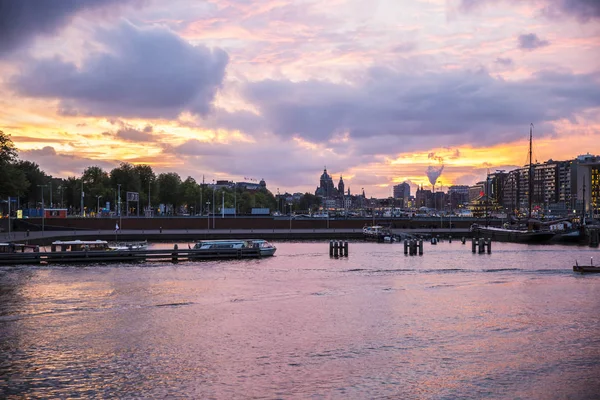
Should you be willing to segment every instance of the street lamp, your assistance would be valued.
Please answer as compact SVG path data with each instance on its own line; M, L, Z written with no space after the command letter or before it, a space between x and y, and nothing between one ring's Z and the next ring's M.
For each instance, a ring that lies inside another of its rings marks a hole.
M214 211L215 203L215 187L214 178L213 180L213 188L212 186L213 191L213 195L212 210L213 228L214 230L215 228L215 215Z
M210 215L207 215L207 229L210 229ZM211 205L210 201L208 201L206 202L207 208L207 214L210 210L210 203Z
M41 188L42 202L42 237L44 234L44 228L45 218L44 199L44 188L48 186L46 185L38 185L36 186Z
M103 196L99 195L96 195L97 201L97 215L100 215L99 206L99 199Z

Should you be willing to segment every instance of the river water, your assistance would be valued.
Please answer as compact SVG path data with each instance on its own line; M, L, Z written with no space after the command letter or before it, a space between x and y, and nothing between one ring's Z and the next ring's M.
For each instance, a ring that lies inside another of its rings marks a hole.
M583 247L546 246L494 243L492 254L472 254L469 244L454 243L425 244L424 256L404 256L402 244L349 243L350 257L331 260L326 242L280 242L275 257L261 259L170 264L33 267L0 267L0 398L254 398L311 399L332 398L479 399L484 398L597 399L600 392L600 276L573 274L574 260L586 265L592 256L600 263L599 251Z

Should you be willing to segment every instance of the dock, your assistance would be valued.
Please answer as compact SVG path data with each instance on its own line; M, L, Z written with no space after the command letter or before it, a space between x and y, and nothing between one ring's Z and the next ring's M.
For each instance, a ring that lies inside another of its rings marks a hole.
M226 249L178 249L176 244L174 249L106 251L51 251L4 253L0 254L0 265L34 265L103 263L168 262L177 263L183 261L198 261L220 259L238 259L261 258L260 249L256 248Z

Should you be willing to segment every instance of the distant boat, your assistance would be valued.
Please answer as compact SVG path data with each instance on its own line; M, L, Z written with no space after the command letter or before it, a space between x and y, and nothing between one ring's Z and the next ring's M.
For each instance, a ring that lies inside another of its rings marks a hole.
M576 265L572 267L574 272L585 273L600 273L600 267L596 266L593 266L593 257L590 261L590 265L579 265L576 260Z
M367 226L363 227L363 236L365 240L374 240L380 242L396 242L396 236L392 232L390 228L384 226L378 225L374 225L372 226Z
M148 245L147 241L143 241L141 242L131 242L115 243L108 246L109 250L119 251L130 250L146 250L148 246Z
M256 248L260 248L260 256L273 256L276 251L276 247L269 242L263 239L249 239L245 240L229 239L223 240L205 240L197 242L194 246L194 249L206 250L211 249L233 249Z

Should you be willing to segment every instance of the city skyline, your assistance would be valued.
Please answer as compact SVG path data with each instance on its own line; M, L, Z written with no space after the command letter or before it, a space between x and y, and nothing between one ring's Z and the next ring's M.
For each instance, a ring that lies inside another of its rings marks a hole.
M435 186L472 185L485 178L488 171L517 169L527 163L529 124L534 123L534 161L575 159L580 154L600 152L600 3L581 0L480 1L450 0L408 2L341 0L327 2L271 0L259 3L238 0L164 3L150 0L69 2L33 1L0 2L5 12L0 17L5 34L0 46L0 130L9 135L19 150L19 158L39 163L41 169L56 177L78 176L91 164L109 170L124 162L151 165L156 172L174 172L200 180L265 180L271 193L277 187L288 192L314 192L324 165L337 182L340 175L351 192L381 198L390 196L394 185L407 181L413 192L419 184L431 188L428 169L442 171Z

